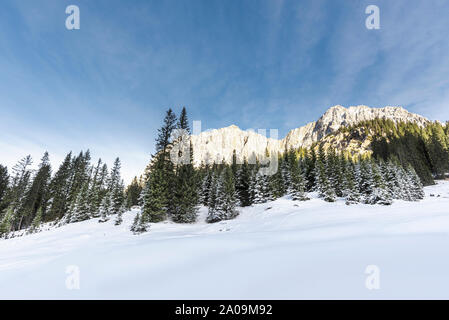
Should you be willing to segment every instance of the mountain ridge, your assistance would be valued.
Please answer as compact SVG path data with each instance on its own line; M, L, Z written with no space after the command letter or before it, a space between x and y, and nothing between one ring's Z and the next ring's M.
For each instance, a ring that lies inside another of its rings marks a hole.
M253 155L259 156L264 154L267 148L269 152L282 152L286 149L304 147L308 147L330 134L338 131L341 127L354 125L363 121L372 120L377 118L384 119L389 119L396 123L401 122L412 122L416 123L420 126L424 126L431 121L420 115L408 111L402 107L398 106L388 106L381 108L373 108L365 105L351 106L347 108L340 105L335 105L327 110L318 120L292 130L282 139L274 139L250 130L242 130L237 125L232 125L222 128L203 132L198 135L192 135L193 156L195 165L200 165L202 162L207 163L224 161L228 163L232 161L234 149L240 161L244 157L248 159Z

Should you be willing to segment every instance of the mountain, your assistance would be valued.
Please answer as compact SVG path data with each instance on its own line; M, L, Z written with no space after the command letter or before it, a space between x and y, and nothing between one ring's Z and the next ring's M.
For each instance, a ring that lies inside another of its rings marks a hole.
M423 126L431 121L419 115L412 113L401 107L393 107L389 106L382 108L373 108L366 106L353 106L346 108L340 105L329 108L317 121L290 131L285 138L280 140L271 138L252 131L244 131L234 125L225 128L202 132L201 134L192 136L192 143L194 155L194 163L198 165L211 159L219 162L224 159L227 163L232 160L233 153L234 149L241 160L243 157L250 158L253 153L257 156L264 154L266 149L272 152L281 152L286 149L304 147L310 147L313 143L321 140L332 133L336 133L341 127L354 125L363 121L372 120L377 118L382 119L388 119L394 122L412 122Z

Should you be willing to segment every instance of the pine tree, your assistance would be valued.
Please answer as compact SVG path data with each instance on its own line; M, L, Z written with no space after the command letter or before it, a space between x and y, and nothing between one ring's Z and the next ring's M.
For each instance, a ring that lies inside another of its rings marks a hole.
M212 184L212 179L213 175L212 171L207 164L204 170L205 172L203 178L201 188L200 201L204 206L208 206L209 202L210 192Z
M121 166L120 158L116 158L112 169L110 175L109 183L108 188L108 192L111 198L111 214L117 214L124 202L124 187L120 172Z
M197 217L199 197L198 194L198 188L197 175L193 166L192 154L190 154L190 163L178 165L175 177L175 186L171 198L173 211L172 214L172 221L179 223L191 223L195 222Z
M335 191L333 187L327 179L325 179L323 184L322 187L322 196L324 201L329 202L335 202L336 200L336 196Z
M382 161L381 162L381 168L382 176L384 177L384 181L386 186L389 193L393 199L401 199L401 187L399 183L397 166L395 165L391 159L386 162Z
M258 172L256 175L256 177L254 203L258 204L261 203L266 203L266 202L274 200L274 198L271 191L270 181L270 177L268 175L262 174Z
M285 155L283 160L281 164L281 172L282 180L284 184L283 188L283 192L286 194L291 194L293 189L293 183L292 179L293 173L298 165L298 160L297 160L295 151L292 149L290 150L285 152Z
M423 188L423 186L420 179L411 165L408 165L407 170L407 175L409 179L411 189L410 189L412 200L416 201L424 199L425 195Z
M131 227L131 231L135 234L139 234L144 233L148 231L150 227L150 225L148 221L143 214L137 214L134 219L133 223Z
M76 201L77 198L82 189L86 186L89 186L90 181L90 174L91 170L90 163L91 158L89 149L85 152L81 152L76 158L72 159L71 170L71 181L70 192L68 200L70 202Z
M391 196L388 191L386 185L385 187L384 179L378 166L374 161L370 161L372 175L372 179L373 183L369 198L367 198L366 203L373 204L390 205L392 204L392 200Z
M231 167L230 166L226 166L222 173L221 173L217 189L217 196L215 209L213 213L208 215L207 222L212 223L225 220L229 220L235 218L239 214L236 208L237 204L237 197L235 189L234 178Z
M171 200L172 195L171 191L174 190L174 166L170 159L169 154L173 130L176 128L176 117L170 108L166 114L163 125L159 130L158 138L156 140L156 154L153 158L152 162L147 173L147 191L144 196L144 205L142 214L140 219L143 223L158 222L165 220L168 214L174 213Z
M12 230L19 230L22 228L22 224L24 217L23 210L19 210L25 206L25 200L27 192L30 187L31 174L33 173L29 170L29 166L31 166L32 162L31 156L27 156L19 161L13 168L13 173L14 173L11 187L10 192L8 195L8 204L12 206L13 210L13 215Z
M0 237L5 237L8 233L12 231L12 225L14 217L14 211L13 206L9 206L5 214L0 222Z
M358 183L360 176L360 168L359 164L354 164L351 162L347 162L346 166L345 175L345 188L343 192L346 200L346 204L349 205L359 203L361 199L361 195L359 191L359 183Z
M36 215L33 220L31 225L30 232L31 233L39 232L42 220L43 214L43 209L40 207L38 210Z
M428 142L428 153L431 159L433 170L437 177L438 178L444 178L446 173L449 168L449 154L447 142L447 138L444 132L442 125L437 122L430 126L430 138Z
M255 165L251 165L250 169L250 173L249 190L249 200L251 204L251 205L255 203L256 196L256 192L257 176L258 169L257 162Z
M287 193L286 186L288 187L290 183L289 171L289 167L288 162L283 159L282 157L278 157L278 163L279 169L273 174L268 176L268 183L269 193L268 190L265 192L268 199L273 200L283 197ZM289 181L285 181L285 179L289 179ZM284 174L288 177L284 177L283 175Z
M72 154L71 151L65 158L55 175L51 181L49 189L50 197L51 204L50 204L48 213L46 215L45 221L50 221L62 218L68 210L70 205L69 198L70 190L71 186Z
M99 214L100 216L99 223L103 223L108 221L109 219L109 215L111 215L111 211L113 210L113 199L112 194L108 193L107 195L103 197L101 204L99 208Z
M398 166L397 169L398 180L401 187L400 195L400 199L407 201L413 201L413 197L411 191L411 182L406 172L402 166Z
M70 220L70 223L78 222L88 220L90 217L89 211L88 196L88 189L87 182L86 184L81 190L76 199L74 207L74 210Z
M21 224L19 228L25 228L30 226L39 208L42 210L41 214L44 215L46 211L48 200L48 192L51 176L51 168L49 160L49 156L47 152L43 156L37 172L34 176L31 183L24 196L23 202L19 208L18 213L21 217Z
M324 197L327 190L331 187L327 178L326 167L326 158L321 146L320 147L319 153L316 158L316 162L314 168L315 184L314 191L318 192L319 197Z
M139 205L139 198L142 192L143 188L140 181L135 177L134 177L130 185L126 188L125 195L126 200L127 204L127 209L129 209L134 206Z
M156 141L156 151L157 153L161 152L165 153L171 142L171 138L173 131L176 127L176 116L172 110L173 109L169 109L167 112L165 117L163 126L159 129L158 130L158 137ZM166 156L166 154L163 155Z
M363 198L364 203L370 204L371 195L373 191L374 187L373 175L372 168L370 160L365 159L361 159L360 162L360 173L359 188Z
M116 226L120 225L123 221L123 215L126 211L126 206L124 205L123 204L119 211L116 218L114 223Z
M188 134L191 134L190 127L188 123L188 119L186 109L184 106L179 117L178 123L177 124L177 128L184 130L186 130Z
M324 165L326 174L326 179L328 182L330 187L334 190L335 194L339 197L343 196L342 187L342 181L343 181L341 172L340 163L337 156L334 148L329 148Z
M93 217L97 217L98 215L101 196L101 191L103 183L102 170L103 164L101 159L99 159L96 166L93 170L93 173L89 189L88 204L89 202L89 210L92 214Z
M313 191L317 189L316 185L316 181L315 181L317 169L315 167L317 160L316 154L314 149L312 148L310 151L305 154L305 177L307 182L306 187L307 187L307 191Z
M309 200L309 199L306 194L306 187L305 174L304 174L301 166L300 163L297 163L292 165L291 172L291 182L290 193L291 195L293 200L298 201L304 201Z
M211 219L215 220L216 213L217 209L218 186L219 182L219 176L217 171L213 171L209 196L208 205L208 217L211 217Z
M147 191L144 197L144 206L143 210L142 215L144 221L155 222L160 222L166 219L167 195L167 182L164 175L164 171L156 165L151 172L149 177Z
M252 203L250 186L251 182L251 171L248 163L246 159L244 159L243 163L237 171L236 178L236 189L240 206L245 207L250 206Z
M7 205L5 198L7 194L9 187L9 176L7 167L0 165L0 214L6 209Z

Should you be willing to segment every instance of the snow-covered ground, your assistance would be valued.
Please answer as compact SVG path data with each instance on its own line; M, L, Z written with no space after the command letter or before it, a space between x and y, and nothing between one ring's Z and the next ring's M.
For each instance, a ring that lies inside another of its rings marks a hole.
M128 230L136 212L127 213L121 226L114 226L113 221L101 224L95 219L23 237L0 241L0 299L235 299L331 299L449 298L449 182L439 182L437 186L426 187L426 199L418 203L397 201L390 207L362 205L346 206L343 201L326 203L318 199L296 203L288 199L280 199L274 202L243 209L238 219L212 225L203 223L207 210L201 209L201 222L193 225L180 225L166 222L152 225L150 232L136 237ZM376 274L365 274L366 268L374 265L379 272L379 289L369 290L365 284L368 277L373 278ZM75 282L78 269L80 288L70 290ZM430 198L430 194L441 195Z

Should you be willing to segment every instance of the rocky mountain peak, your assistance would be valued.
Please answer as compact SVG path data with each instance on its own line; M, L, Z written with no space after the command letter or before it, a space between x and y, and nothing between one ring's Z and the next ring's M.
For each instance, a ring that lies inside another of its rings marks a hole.
M340 127L354 125L363 121L372 120L377 118L384 119L389 119L395 122L414 122L423 127L429 120L419 115L412 113L401 107L397 106L387 106L383 108L372 108L364 105L352 106L346 108L340 105L335 105L327 110L317 121L295 129L289 132L285 138L281 140L272 139L253 131L245 131L234 125L219 129L202 132L201 134L192 136L192 142L194 154L194 163L199 166L201 162L222 161L230 162L232 159L233 151L235 150L239 158L263 155L267 149L271 152L282 152L286 149L304 147L309 147L315 142L320 140L329 134L337 131Z

